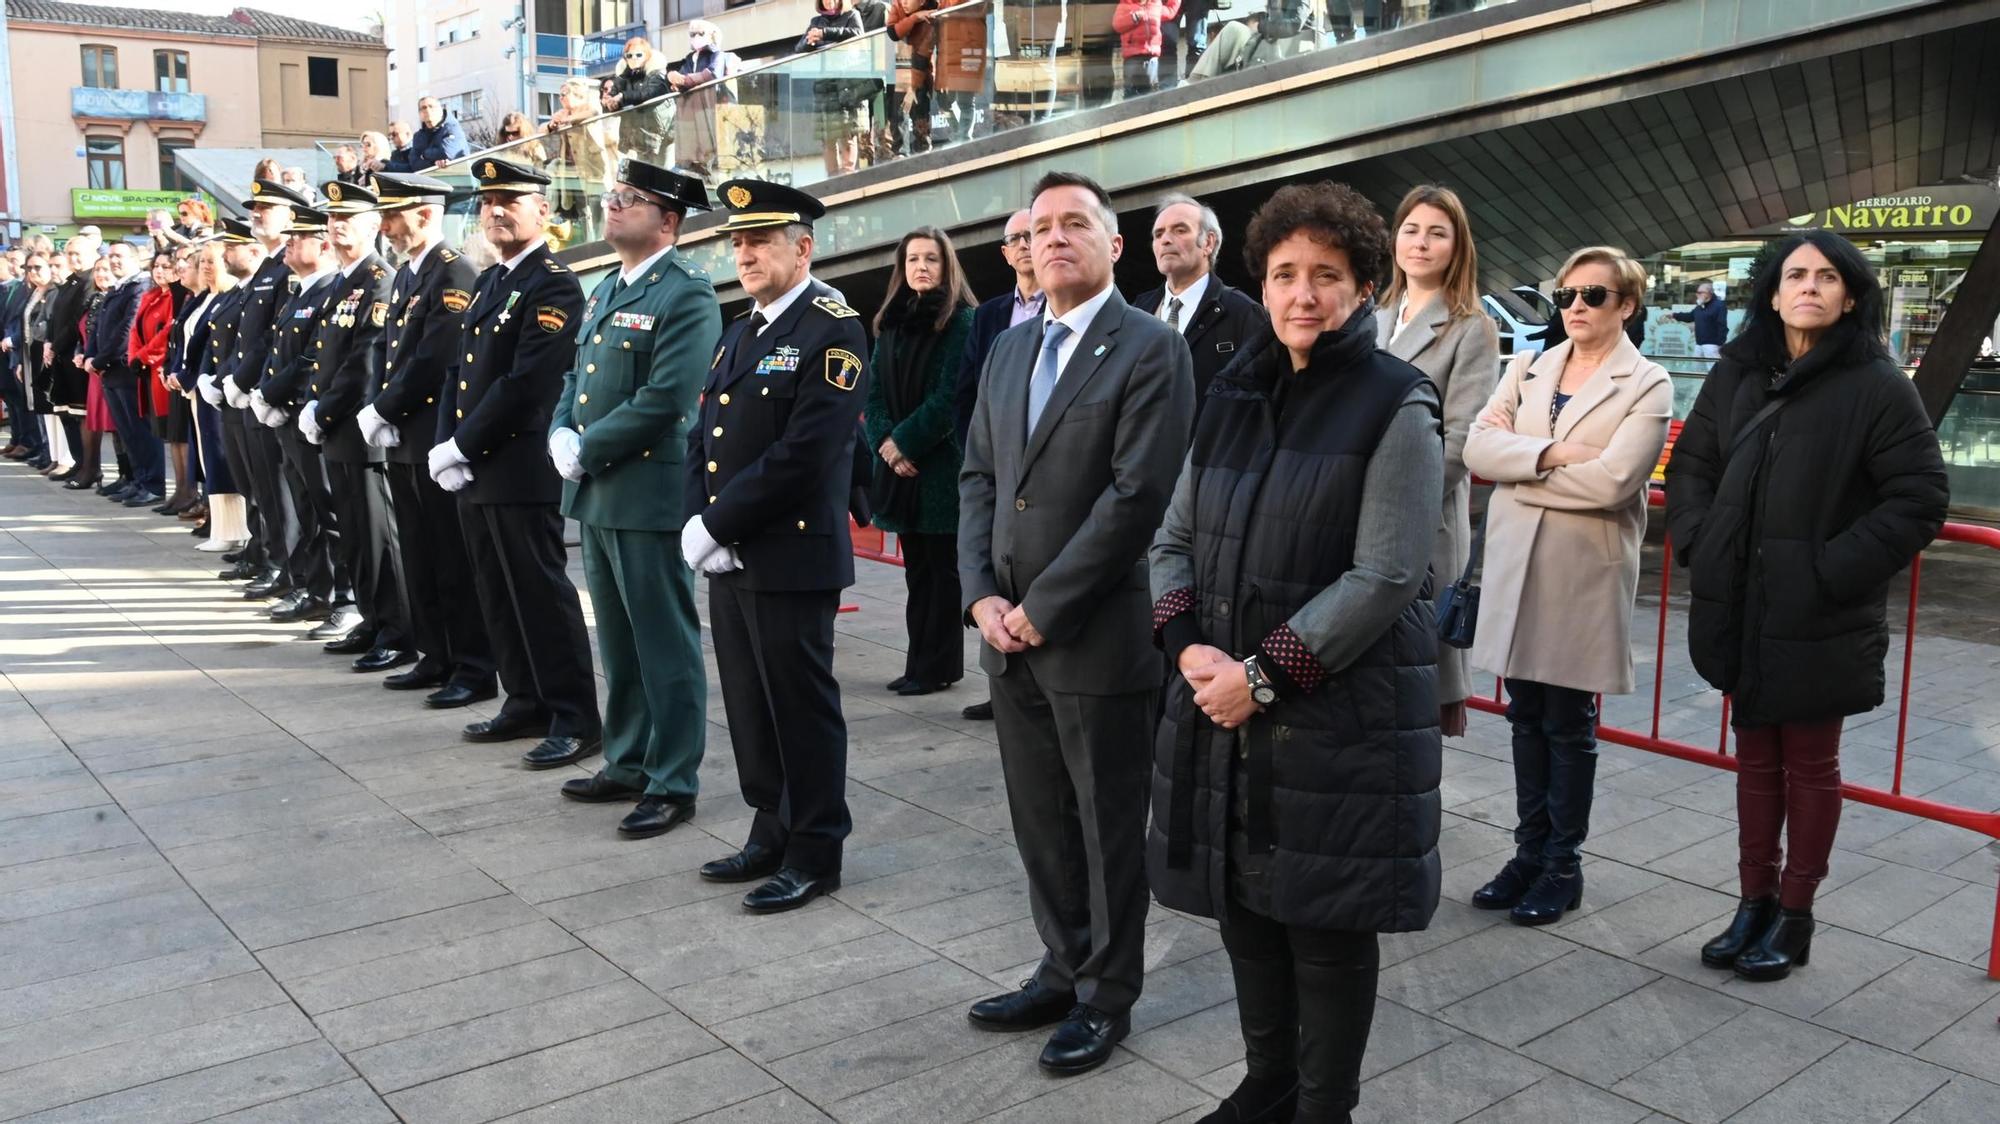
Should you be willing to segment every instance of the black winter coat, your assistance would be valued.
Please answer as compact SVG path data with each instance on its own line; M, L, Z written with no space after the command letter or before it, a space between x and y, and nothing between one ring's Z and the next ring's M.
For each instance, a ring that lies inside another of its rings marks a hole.
M1937 534L1946 516L1948 488L1938 441L1915 388L1874 341L1843 323L1798 361L1788 364L1744 336L1730 343L1710 372L1674 448L1666 472L1668 530L1676 556L1690 571L1689 650L1697 671L1712 685L1733 695L1733 720L1741 726L1819 720L1864 713L1883 703L1888 639L1885 604L1888 583ZM1774 397L1796 396L1729 456L1734 435Z

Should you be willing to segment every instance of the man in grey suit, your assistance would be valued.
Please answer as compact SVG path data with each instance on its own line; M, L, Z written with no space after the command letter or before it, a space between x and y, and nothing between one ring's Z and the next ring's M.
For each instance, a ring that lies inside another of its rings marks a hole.
M968 619L981 633L1014 829L1045 954L1035 977L1020 989L973 1004L969 1018L988 1029L1023 1030L1059 1022L1039 1061L1055 1074L1079 1074L1100 1065L1129 1030L1129 1010L1141 991L1143 930L1148 904L1143 855L1150 745L1162 668L1152 646L1145 554L1170 498L1193 420L1193 381L1189 349L1165 322L1129 307L1112 286L1112 265L1122 249L1114 211L1103 189L1086 177L1056 171L1035 184L1030 230L1034 269L1047 297L1043 315L1002 332L984 364L961 477L960 574Z

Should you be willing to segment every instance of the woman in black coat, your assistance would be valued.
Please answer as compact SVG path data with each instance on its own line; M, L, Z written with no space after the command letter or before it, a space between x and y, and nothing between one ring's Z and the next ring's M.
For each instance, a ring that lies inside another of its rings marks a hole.
M1262 288L1276 339L1217 373L1200 412L1191 450L1149 557L1157 638L1176 668L1156 748L1147 860L1150 885L1164 906L1218 919L1236 983L1248 1075L1204 1124L1345 1122L1356 1103L1379 970L1378 933L1425 929L1438 902L1441 749L1433 604L1424 591L1444 481L1438 392L1420 370L1377 349L1372 295L1391 258L1382 217L1352 188L1324 183L1283 187L1254 216L1246 234L1246 261Z
M76 491L96 487L102 482L98 455L102 437L95 433L86 436L84 428L88 398L88 375L75 360L82 347L82 326L92 292L91 266L95 255L86 261L84 248L80 245L63 251L69 274L49 296L47 354L48 362L47 377L50 406L62 425L75 464L64 486Z
M608 84L603 104L607 110L618 112L620 155L664 165L667 105L661 104L642 109L636 108L664 97L670 90L665 63L645 37L632 37L625 45L623 56Z
M1883 703L1888 639L1885 605L1888 583L1935 537L1947 514L1948 486L1936 435L1916 389L1885 352L1881 289L1867 261L1845 237L1816 231L1786 240L1753 286L1744 327L1709 372L1666 469L1668 529L1676 556L1690 571L1689 649L1696 669L1714 687L1732 694L1739 764L1737 784L1742 902L1729 927L1702 949L1703 962L1754 980L1780 979L1810 958L1813 896L1827 869L1841 807L1838 750L1842 721ZM1789 850L1780 872L1780 830L1788 831Z

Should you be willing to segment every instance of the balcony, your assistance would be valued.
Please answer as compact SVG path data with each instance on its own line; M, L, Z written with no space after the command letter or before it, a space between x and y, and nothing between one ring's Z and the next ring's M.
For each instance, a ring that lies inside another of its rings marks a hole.
M133 89L113 89L94 87L73 87L72 92L72 117L128 121L169 121L201 123L206 122L206 95L190 93L167 93Z

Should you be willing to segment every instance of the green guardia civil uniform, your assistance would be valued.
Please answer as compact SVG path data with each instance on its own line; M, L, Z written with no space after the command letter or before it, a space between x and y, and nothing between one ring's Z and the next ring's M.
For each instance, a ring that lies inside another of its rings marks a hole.
M595 612L600 660L609 687L604 716L604 775L612 782L681 803L693 801L705 745L706 681L694 595L694 574L681 555L683 458L702 387L722 329L718 300L706 274L672 248L626 285L615 271L598 285L583 312L574 364L565 378L550 428L572 428L581 435L582 480L565 481L561 511L580 523L585 576Z

